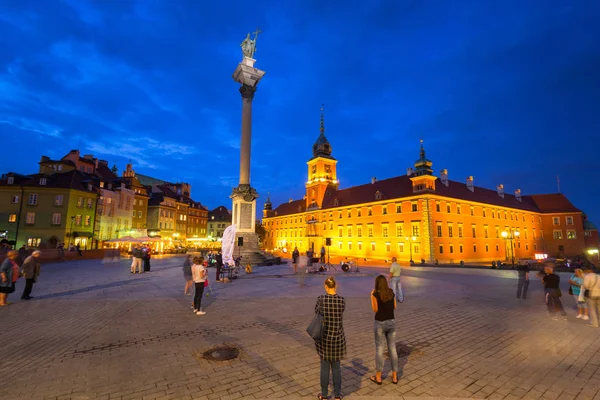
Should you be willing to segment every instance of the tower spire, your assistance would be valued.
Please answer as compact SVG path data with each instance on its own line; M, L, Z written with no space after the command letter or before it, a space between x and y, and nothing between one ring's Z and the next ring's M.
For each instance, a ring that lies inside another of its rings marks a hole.
M320 109L321 113L320 118L320 133L323 134L324 134L324 104L322 104Z

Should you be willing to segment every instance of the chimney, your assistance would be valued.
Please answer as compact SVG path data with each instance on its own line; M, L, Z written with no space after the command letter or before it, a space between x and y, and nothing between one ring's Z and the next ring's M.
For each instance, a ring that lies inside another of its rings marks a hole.
M376 177L372 177L371 179L371 183L373 184L377 182L377 178Z
M503 184L499 184L497 187L497 191L498 195L502 198L504 198L504 188Z
M82 157L88 160L94 160L94 158L92 154L87 154Z
M292 203L293 201L293 200L291 197L289 200L289 203Z
M520 189L516 189L514 193L515 193L515 197L517 201L521 202L522 200L521 194L521 190Z
M449 186L448 175L448 171L447 169L443 169L440 173L440 179L443 185L444 185L447 187Z
M105 160L98 160L98 164L101 165L108 167L108 162Z
M51 159L47 156L42 155L41 158L41 159L40 163L50 161Z
M408 169L407 167L407 174L406 172L407 176L409 176L410 177L413 173L413 169L409 167Z
M473 177L474 176L469 176L466 180L466 185L468 189L472 192L474 192Z

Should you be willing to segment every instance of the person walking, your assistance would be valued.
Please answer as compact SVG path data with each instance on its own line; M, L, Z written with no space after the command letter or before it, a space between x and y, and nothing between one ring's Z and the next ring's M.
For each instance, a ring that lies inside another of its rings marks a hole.
M518 265L517 268L518 278L517 299L527 299L527 292L529 284L529 277L530 269L528 263L523 265Z
M334 278L331 276L325 280L324 286L326 294L318 297L315 307L315 314L319 314L323 316L323 334L321 340L315 340L316 351L320 358L320 375L321 393L318 394L318 399L323 400L328 398L328 391L330 371L333 377L333 389L336 400L341 400L341 382L342 378L341 369L341 360L346 356L346 341L343 326L343 315L345 308L345 299L336 293L337 284Z
M220 282L221 280L221 271L223 267L223 262L222 253L220 249L215 257L216 265L216 276L215 280L216 282Z
M394 312L397 305L393 290L388 285L388 283L384 275L378 275L375 280L375 288L371 293L371 305L375 315L374 329L376 350L376 372L375 376L371 376L370 380L378 385L382 385L382 373L384 362L384 348L387 347L392 369L392 384L398 384L398 359L396 347L396 330Z
M36 282L40 272L40 264L38 261L38 259L41 254L40 250L35 250L32 254L25 259L21 268L22 274L26 281L25 287L20 300L29 300L33 298L31 295L34 283Z
M585 274L583 282L584 297L587 292L586 300L588 305L590 323L587 325L595 328L599 328L600 308L600 275L596 274L591 269L587 269Z
M17 262L17 259L19 255L18 251L14 250L10 250L7 254L6 258L0 265L0 307L6 306L10 304L7 300L9 294L15 292L15 284L19 276L19 266Z
M292 263L293 273L297 275L297 271L299 258L300 255L297 247L295 247L292 253Z
M184 295L190 295L191 293L191 289L194 282L193 280L192 271L191 266L192 268L192 256L191 254L187 254L184 261L183 266L183 275L186 282L185 284L184 291Z
M400 280L401 272L401 267L399 263L397 263L397 258L392 256L392 263L390 268L390 272L389 276L391 284L392 290L394 291L396 299L401 303L402 303L404 299L403 297L403 293L401 285L401 278Z
M201 256L197 256L193 258L193 264L191 268L193 280L195 285L195 290L193 307L195 315L204 315L207 313L201 310L201 305L202 297L204 290L204 285L206 277L206 270L203 264L203 260Z
M564 320L567 320L567 315L564 309L560 298L562 295L560 289L560 277L554 273L554 268L548 265L545 269L545 275L541 278L544 285L546 302L549 313L553 320L557 320L556 312L560 312Z
M578 312L576 318L580 318L584 320L589 320L587 303L584 296L580 296L582 288L584 276L583 272L581 268L575 268L574 273L569 280L570 288L570 292L574 298L577 306Z

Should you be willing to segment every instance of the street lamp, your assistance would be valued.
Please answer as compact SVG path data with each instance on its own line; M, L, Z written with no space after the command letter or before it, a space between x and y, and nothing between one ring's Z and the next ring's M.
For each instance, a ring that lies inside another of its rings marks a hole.
M515 268L515 264L514 247L513 240L517 239L520 235L520 231L509 232L503 231L501 234L502 236L505 240L505 248L507 248L507 242L510 241L511 254L512 266L513 270ZM508 257L508 250L507 252L507 259Z
M73 232L73 226L75 218L75 216L71 216L70 232L69 235L69 246L70 248Z
M600 253L598 249L589 249L588 252L589 255L592 256L595 254L598 258L599 263L600 261Z
M410 263L413 264L414 262L412 258L412 248L413 244L409 241L412 240L412 242L415 242L417 240L416 236L411 236L413 237L405 237L405 240L409 242L408 245L409 245L410 253Z

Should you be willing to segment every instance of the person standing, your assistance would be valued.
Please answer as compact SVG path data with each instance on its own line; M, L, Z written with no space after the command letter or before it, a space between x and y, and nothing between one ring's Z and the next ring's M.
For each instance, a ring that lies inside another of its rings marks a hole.
M326 253L325 246L322 246L320 252L320 262L321 264L325 264L325 255Z
M39 250L35 250L30 256L25 259L23 264L21 268L23 275L26 281L25 287L20 300L29 300L33 298L31 294L34 283L35 283L40 272L40 263L37 261L41 253Z
M190 295L191 293L191 289L194 282L193 280L192 271L191 266L192 268L192 256L189 254L187 254L184 261L183 266L183 275L186 282L185 284L184 291L184 295Z
M527 299L527 292L529 284L529 277L530 269L528 264L523 265L518 265L517 268L518 278L517 299Z
M201 305L202 297L204 289L204 285L206 277L206 270L203 264L203 260L201 256L197 256L193 258L192 275L195 287L194 301L193 305L194 309L194 313L197 315L204 315L207 313L201 310Z
M316 351L320 358L320 376L321 392L318 396L318 399L323 400L328 398L328 391L330 371L332 372L333 378L333 387L336 400L341 400L341 382L342 378L341 369L341 360L346 356L346 341L343 326L343 315L345 308L345 299L336 293L336 280L331 276L325 280L324 286L326 294L318 297L315 307L315 314L319 314L323 316L323 334L321 340L315 340Z
M222 252L220 249L215 257L216 265L216 277L215 281L220 283L221 279L221 271L223 267L223 261Z
M560 299L561 295L560 286L560 277L554 273L553 267L547 266L545 269L545 274L542 279L544 285L546 302L548 310L553 320L558 319L555 313L560 312L564 320L568 318Z
M588 307L590 322L588 325L595 328L599 328L600 308L600 275L596 274L591 269L587 269L584 277L583 284L584 295L586 290L588 291L588 295L586 299Z
M143 255L139 247L135 246L132 251L132 256L131 273L142 273L142 261Z
M401 285L401 265L397 262L397 258L393 256L389 276L391 284L391 287L395 294L396 299L401 303L402 303L404 299L403 297L403 293Z
M150 247L146 246L144 246L142 254L143 254L144 272L150 272L150 267L151 251Z
M583 272L581 268L575 268L574 273L569 280L570 290L575 300L577 306L578 312L576 318L580 318L584 320L589 320L588 311L588 307L584 297L580 295L582 288L584 276Z
M314 253L312 249L310 248L309 248L306 253L307 261L307 268L311 268L312 271L313 265L313 259Z
M300 255L297 247L295 247L293 252L292 253L292 261L293 273L297 275L297 271L299 258Z
M379 385L382 385L382 373L384 362L384 348L387 347L392 369L392 383L397 385L398 381L397 373L398 371L398 359L396 347L396 328L395 324L394 311L397 305L393 290L389 287L386 279L384 275L378 275L375 280L375 288L371 293L371 302L372 308L375 313L374 329L376 350L376 375L369 377L371 381Z
M6 259L0 265L0 306L7 306L8 304L7 299L9 294L15 292L15 283L19 276L19 267L17 261L16 261L19 255L16 250L10 250L7 254Z

